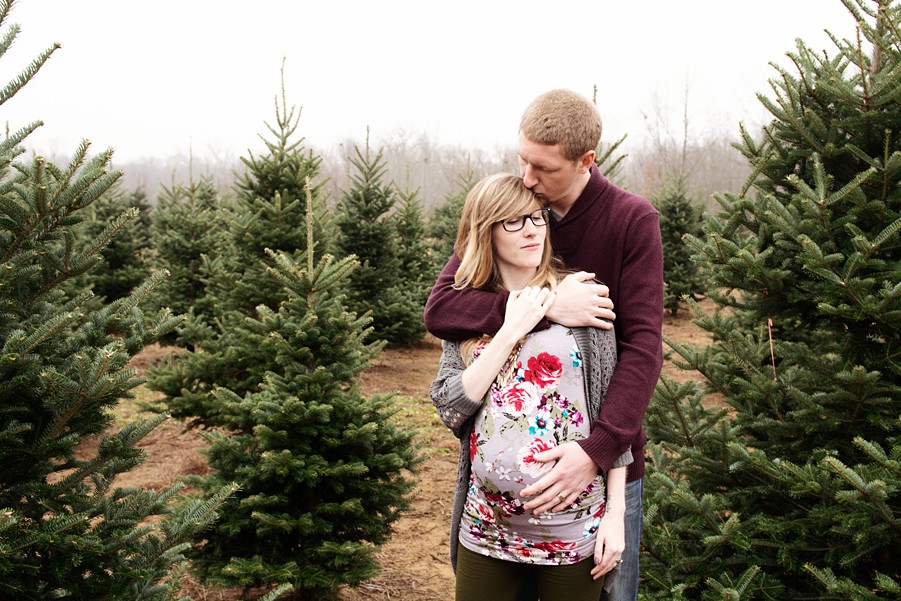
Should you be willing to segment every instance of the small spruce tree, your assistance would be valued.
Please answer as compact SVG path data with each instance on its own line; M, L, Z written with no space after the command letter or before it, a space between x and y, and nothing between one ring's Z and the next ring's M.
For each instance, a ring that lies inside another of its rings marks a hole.
M253 340L244 323L248 317L253 318L260 304L276 310L287 292L267 273L273 262L266 249L302 256L311 235L320 252L328 245L318 242L331 231L320 185L312 181L317 174L320 159L302 147L303 139L293 139L300 120L293 107L288 110L283 86L281 102L276 98L276 127L267 126L276 139L265 143L267 152L260 156L250 155L242 160L247 168L236 184L236 197L227 203L215 223L221 223L222 235L215 243L213 252L192 281L204 284L203 294L197 300L197 319L189 319L180 332L179 343L186 349L165 359L158 368L149 370L149 386L165 395L157 408L193 425L206 427L219 425L220 404L211 393L215 387L224 387L241 396L255 389L274 362ZM210 311L217 317L211 322L203 319L201 309ZM306 218L307 203L313 215L309 233Z
M381 151L374 154L369 147L368 134L365 149L354 147L355 157L350 159L357 172L351 176L352 187L345 192L337 208L337 226L339 234L336 244L337 256L356 256L361 265L348 278L346 291L348 308L359 314L370 312L373 338L386 341L390 345L408 345L421 339L425 331L422 315L425 303L419 282L422 276L421 272L409 273L419 262L412 266L403 264L404 248L415 247L418 241L413 237L418 234L413 228L403 232L398 231L399 222L395 212L398 196L394 187L382 182L387 168Z
M117 184L86 209L79 237L85 241L94 239L115 217L136 208L137 216L127 222L121 231L112 239L102 252L103 260L84 276L85 284L98 296L109 301L125 297L148 277L149 271L146 254L150 245L149 216L150 206L143 189L124 190Z
M437 276L446 263L454 253L454 246L462 212L462 207L469 192L479 179L470 164L464 171L457 176L457 191L448 195L444 203L434 208L427 224L428 240L435 263L434 269Z
M705 287L699 265L692 256L693 249L683 240L686 235L697 237L702 234L703 211L698 203L687 196L684 180L680 178L673 186L665 188L654 201L660 215L660 227L663 246L665 292L664 305L674 317L678 314L682 302L685 298L698 300Z
M285 252L298 256L304 252L307 237L306 216L306 183L313 182L311 199L315 219L313 233L317 242L328 243L330 230L329 217L322 185L318 180L321 158L303 146L304 138L296 138L301 111L294 107L288 107L283 82L280 101L275 99L276 125L265 124L274 140L260 136L267 150L259 156L250 153L241 159L246 168L235 181L236 198L224 215L226 244L215 258L211 267L210 294L224 311L234 311L253 316L259 303L276 309L283 292L267 274L267 266L272 265L265 249ZM318 252L327 252L328 248L318 248Z
M224 509L221 521L203 536L204 542L193 561L204 578L225 584L251 586L287 580L302 599L331 599L341 584L355 585L376 574L378 568L374 553L390 536L392 524L408 506L413 484L408 475L418 462L411 432L394 424L391 397L361 395L356 380L379 346L366 342L368 317L360 317L344 308L339 291L356 263L352 256L336 261L328 255L314 265L311 239L307 258L300 265L286 253L272 253L272 276L286 291L287 300L275 311L260 305L257 318L246 322L253 341L272 357L274 364L255 391L242 396L221 387L214 393L221 407L222 430L210 432L208 456L213 475L193 480L203 491L212 491L233 480L242 484L233 504Z
M742 195L718 194L719 213L705 220L705 237L689 237L698 261L708 265L717 310L695 321L712 335L713 344L703 348L669 341L682 366L699 370L705 378L704 387L663 379L649 410L648 433L653 441L644 540L644 597L659 599L897 599L901 593L901 557L897 552L901 521L901 163L901 7L890 1L844 0L859 26L854 40L834 39L835 56L814 52L801 41L791 57L796 72L782 69L772 83L775 98L759 97L774 116L758 140L744 129L739 147L754 170ZM706 402L704 393L719 393L725 406Z
M215 256L222 239L221 199L217 190L209 178L194 179L192 175L187 185L177 184L170 187L163 187L151 216L151 244L153 252L151 261L155 269L168 271L171 275L152 292L150 300L151 306L159 308L167 307L176 314L187 315L191 325L187 328L193 332L198 326L194 323L211 324L218 316L218 307L213 297L207 293L206 264L209 256ZM192 348L196 336L184 336L179 345ZM176 335L170 335L166 340L175 341Z
M435 267L436 262L431 253L427 238L427 226L418 188L413 190L398 190L397 193L401 202L396 214L396 221L400 247L400 262L404 270L406 284L417 307L424 307L429 294L439 272ZM414 332L410 339L418 340L425 334L424 323L420 321L413 321L421 326L418 334Z

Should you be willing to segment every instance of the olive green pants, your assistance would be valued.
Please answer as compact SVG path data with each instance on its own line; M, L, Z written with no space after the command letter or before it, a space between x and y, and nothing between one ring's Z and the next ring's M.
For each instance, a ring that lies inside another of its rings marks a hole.
M516 601L521 588L532 581L537 588L538 598L542 601L596 601L600 599L604 578L593 580L590 571L594 565L592 556L573 565L535 565L503 560L487 557L469 550L461 544L458 549L456 576L456 601Z

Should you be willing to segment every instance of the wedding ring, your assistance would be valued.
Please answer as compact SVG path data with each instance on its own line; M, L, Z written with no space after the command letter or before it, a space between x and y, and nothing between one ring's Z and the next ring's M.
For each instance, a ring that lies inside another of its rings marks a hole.
M619 558L616 561L617 567L621 564L623 563L623 559Z
M562 501L565 500L566 496L562 494L557 494L557 498Z

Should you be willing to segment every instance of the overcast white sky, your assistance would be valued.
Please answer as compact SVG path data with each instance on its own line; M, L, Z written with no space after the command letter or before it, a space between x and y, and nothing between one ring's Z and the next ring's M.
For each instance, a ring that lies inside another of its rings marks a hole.
M253 2L226 0L18 0L3 29L16 22L23 28L13 49L0 61L0 85L6 82L41 49L56 41L63 44L34 81L0 109L0 117L12 130L38 118L46 124L28 143L42 153L69 156L82 138L91 140L96 150L113 146L118 161L185 154L236 157L262 148L257 136L274 117L274 97L280 93L279 72L284 56L288 102L302 107L300 131L310 145L324 150L350 138L363 140L368 125L376 141L401 131L426 134L438 143L490 149L514 144L520 112L535 95L554 87L569 87L590 97L595 83L608 142L626 133L632 140L648 132L643 115L667 105L678 120L686 88L691 129L697 136L712 128L736 133L738 121L760 122L765 116L754 92L769 92L770 60L785 65L798 37L817 50L833 48L823 29L845 38L853 34L853 19L839 0L597 0L577 3L524 0L318 0L257 0Z

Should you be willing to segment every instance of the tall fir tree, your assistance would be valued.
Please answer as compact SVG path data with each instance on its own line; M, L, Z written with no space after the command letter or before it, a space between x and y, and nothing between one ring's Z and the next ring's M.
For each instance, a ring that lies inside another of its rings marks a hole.
M344 193L338 205L336 254L340 257L356 256L361 266L350 274L346 291L348 308L360 314L369 311L372 321L372 336L391 345L408 345L421 339L425 331L422 316L425 302L417 283L422 273L409 273L412 266L403 264L403 248L416 245L418 241L411 238L418 233L413 229L400 233L396 213L398 194L393 186L383 181L387 169L381 150L373 154L369 146L368 132L364 150L354 146L355 155L350 160L356 171L351 177L352 187Z
M216 242L214 255L204 262L199 278L206 288L196 304L211 309L216 316L213 323L200 319L190 319L180 331L180 342L186 350L165 360L160 367L149 372L150 387L166 396L159 408L194 425L207 427L219 425L220 405L211 393L215 387L224 387L239 395L251 392L275 361L249 340L245 320L255 317L258 305L277 309L287 293L267 272L273 261L266 251L284 252L296 257L303 255L310 235L317 245L316 252L324 252L332 229L321 186L316 180L321 159L302 147L303 138L295 139L300 116L294 107L288 108L283 85L280 103L276 97L276 127L266 125L276 139L268 141L261 135L267 150L261 157L250 154L242 159L248 170L236 182L236 195L221 213L222 239ZM306 211L309 203L313 221L308 233Z
M282 290L267 276L267 266L272 265L265 249L290 253L297 256L306 249L307 229L306 224L307 182L313 182L312 198L315 220L313 231L316 241L326 245L330 239L329 213L319 175L321 158L303 146L304 139L296 136L301 114L297 106L288 107L283 82L280 99L275 100L275 125L265 124L273 139L260 136L267 150L259 156L250 153L241 159L246 169L237 179L235 185L236 196L225 216L226 247L216 257L211 275L211 294L224 310L235 310L247 315L254 315L257 305L262 304L274 309L282 299ZM316 249L321 253L328 252L328 247Z
M157 308L167 307L176 314L188 316L187 335L183 330L181 346L192 347L197 338L198 323L210 325L218 316L218 305L212 295L207 293L207 263L210 257L215 256L223 240L222 200L211 179L207 176L197 180L191 175L187 184L174 184L170 187L163 187L151 216L151 245L153 249L152 264L156 270L168 271L170 276L151 293L150 304ZM174 341L176 336L170 335L169 340Z
M172 514L172 503L181 485L161 491L114 488L114 478L143 462L144 452L136 445L165 418L136 421L113 434L106 433L113 420L112 409L141 382L127 362L150 340L175 326L176 320L167 311L145 317L138 304L165 274L157 274L117 301L92 303L89 291L71 296L72 281L85 275L100 262L103 250L136 216L136 208L116 216L86 243L79 240L88 208L110 191L122 173L109 171L110 150L89 158L87 141L81 144L68 165L58 166L39 156L20 162L22 141L41 124L37 121L0 142L0 424L0 598L13 600L78 599L105 600L175 598L186 549L196 530L211 523L215 509L232 487L219 488L209 500L198 500ZM5 103L37 73L56 47L46 50L0 92L0 104ZM0 51L3 55L18 35L18 25L7 28ZM88 437L101 437L97 451L75 453ZM6 24L12 2L0 2L0 27Z
M242 488L217 525L205 535L193 562L204 578L225 584L248 586L287 581L294 586L298 599L332 599L341 584L355 585L376 574L378 567L374 553L390 536L391 526L408 506L413 484L408 475L418 462L411 432L394 423L391 397L363 397L356 380L380 346L366 342L369 317L359 317L344 307L340 290L356 263L352 257L336 261L329 255L314 264L312 239L307 256L299 263L286 253L270 253L275 263L270 275L287 291L287 300L275 311L260 305L257 318L245 321L250 339L274 362L255 391L241 396L221 387L214 392L221 408L220 429L209 434L208 458L214 474L193 480L202 491L214 491L235 480Z
M407 187L397 191L400 202L396 215L396 223L400 246L400 261L406 276L406 285L410 287L412 297L417 307L424 307L432 287L441 269L436 269L436 261L427 240L427 227L419 188L411 190ZM418 340L425 334L424 323L416 321L423 327L413 339Z
M782 69L772 83L774 98L759 97L774 117L758 139L743 129L740 148L754 170L742 195L718 194L719 213L705 220L705 238L690 238L698 261L707 264L718 309L695 320L712 335L712 344L704 348L668 341L682 366L697 369L705 377L704 388L663 378L648 415L648 436L655 441L648 483L643 565L645 598L706 599L897 599L901 594L901 558L896 551L901 529L901 235L901 7L890 1L844 0L859 27L857 40L834 39L835 56L814 52L801 41L791 56L796 72ZM722 394L723 407L705 402L705 392Z
M653 201L660 215L660 225L663 248L665 293L664 306L673 316L677 315L684 299L698 300L705 287L699 264L692 257L693 249L685 241L684 236L700 237L702 232L703 208L687 195L684 179L680 178L673 184L663 189Z

